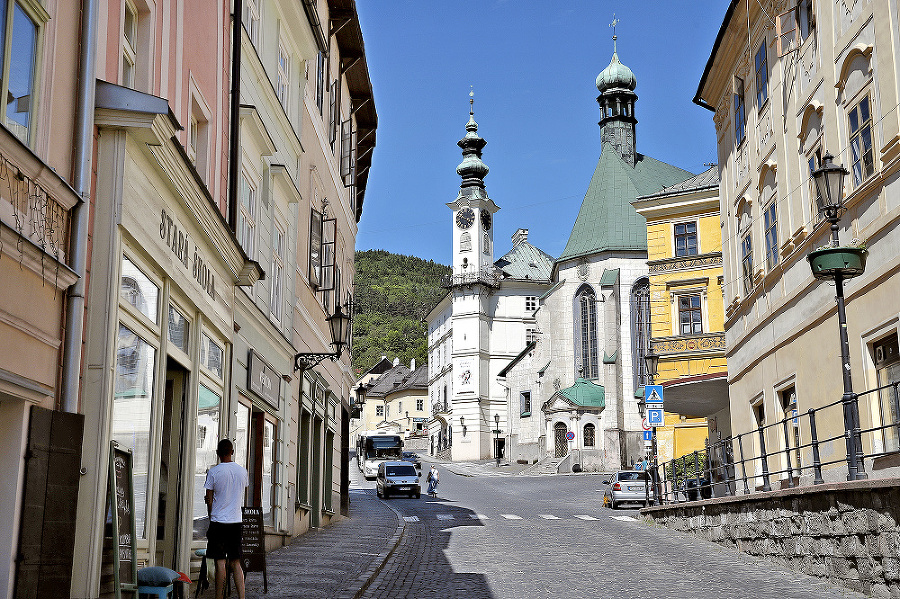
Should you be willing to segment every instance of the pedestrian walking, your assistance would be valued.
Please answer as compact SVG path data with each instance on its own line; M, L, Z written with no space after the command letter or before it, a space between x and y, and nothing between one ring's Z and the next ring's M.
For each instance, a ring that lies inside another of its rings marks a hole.
M237 593L239 599L245 599L244 576L240 561L242 556L241 551L242 504L245 490L249 483L249 477L246 469L233 461L234 447L230 439L222 439L218 444L216 452L221 462L208 470L205 485L206 493L205 498L210 522L207 534L208 544L206 557L215 560L215 599L224 599L224 590L226 578L226 561L231 565Z
M428 483L428 494L433 497L436 497L436 489L439 483L439 474L436 466L432 464L431 468L426 479Z

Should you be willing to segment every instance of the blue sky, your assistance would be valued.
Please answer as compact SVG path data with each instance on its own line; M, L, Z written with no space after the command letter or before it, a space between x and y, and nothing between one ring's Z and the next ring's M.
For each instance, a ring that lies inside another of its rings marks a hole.
M523 0L357 0L379 124L356 249L381 249L449 264L451 249L451 210L444 205L455 200L461 181L455 170L462 157L456 142L465 134L470 86L475 91L475 119L487 144L482 158L491 170L485 179L488 194L501 209L495 216L495 259L510 250L512 234L519 228L529 228L529 241L555 258L563 251L600 153L596 77L609 63L613 49L611 21L617 16L618 56L636 75L637 151L696 173L717 158L712 113L691 103L729 1L725 0L570 0L566 2Z

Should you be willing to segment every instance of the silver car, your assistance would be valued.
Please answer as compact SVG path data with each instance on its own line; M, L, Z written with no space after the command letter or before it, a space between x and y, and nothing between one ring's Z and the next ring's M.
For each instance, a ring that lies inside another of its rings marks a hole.
M648 497L650 505L654 503L655 497L652 484L648 490L647 485L649 478L647 472L643 471L627 470L629 471L619 471L603 482L611 487L605 491L604 502L614 509L623 503L638 503L646 505Z
M421 487L419 481L419 476L414 466L408 462L400 461L387 461L379 464L376 479L376 492L378 496L386 499L391 495L402 494L417 498L421 495Z

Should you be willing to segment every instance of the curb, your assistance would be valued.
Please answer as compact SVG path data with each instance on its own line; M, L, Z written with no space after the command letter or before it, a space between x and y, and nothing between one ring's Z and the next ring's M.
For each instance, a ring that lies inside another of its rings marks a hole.
M398 521L398 525L396 530L388 544L390 548L378 554L373 564L364 572L360 576L357 580L359 587L354 591L350 591L337 595L335 599L359 599L372 583L399 546L405 534L406 524L399 512L388 504L384 503L395 515Z

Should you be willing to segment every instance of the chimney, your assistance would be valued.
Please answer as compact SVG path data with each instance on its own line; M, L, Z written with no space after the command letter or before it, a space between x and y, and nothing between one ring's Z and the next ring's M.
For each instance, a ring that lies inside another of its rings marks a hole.
M416 363L415 358L412 358L410 364L410 369L411 371L415 371L416 367Z
M516 231L512 237L513 247L517 246L521 243L527 241L528 237L528 229L521 228Z
M399 365L399 358L395 358L393 362L393 366L395 366L395 367Z

